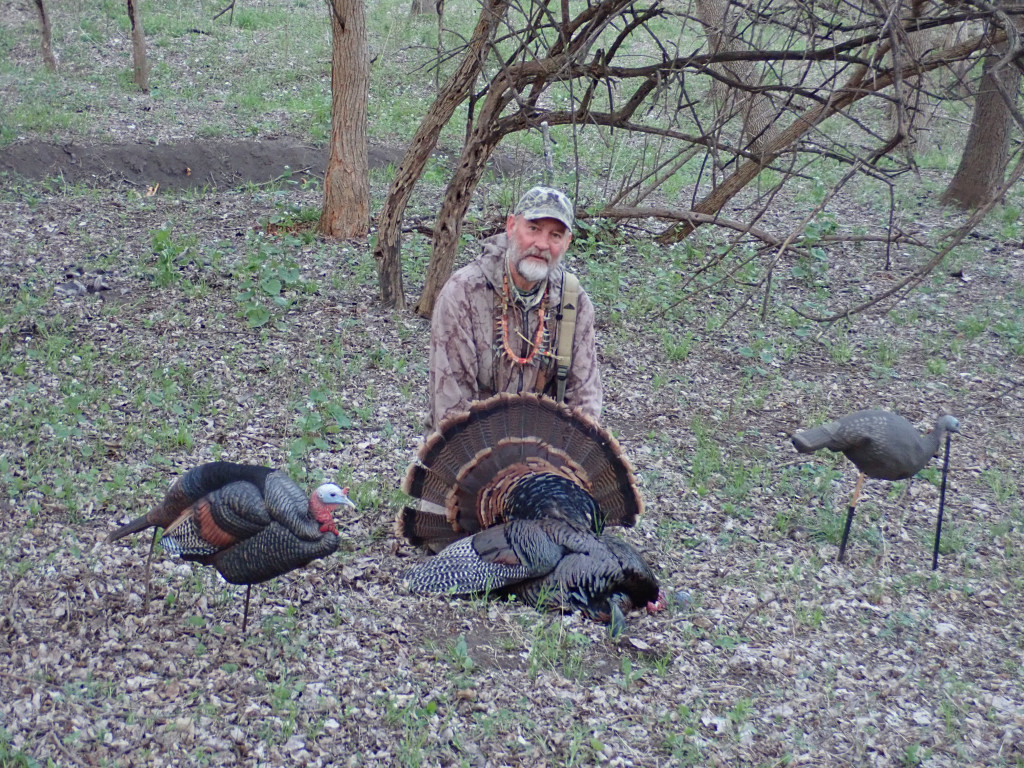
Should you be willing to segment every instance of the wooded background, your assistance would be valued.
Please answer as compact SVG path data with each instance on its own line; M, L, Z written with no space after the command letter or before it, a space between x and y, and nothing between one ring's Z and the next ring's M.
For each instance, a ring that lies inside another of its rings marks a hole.
M1024 121L1018 108L1024 16L1019 5L1005 0L970 2L733 2L729 0L471 1L413 0L410 13L436 15L439 32L435 68L438 86L375 218L380 299L386 307L406 307L401 251L402 215L442 131L461 108L466 139L433 225L432 259L415 311L429 317L436 295L453 268L464 218L494 150L513 135L550 126L554 139L572 147L572 163L553 180L579 198L581 173L606 178L600 199L584 200L585 218L644 221L660 243L679 242L701 226L718 226L732 249L751 242L762 251L762 304L769 300L773 267L785 253L805 245L810 216L792 231L771 235L758 225L773 200L796 180L826 179L821 209L846 185L860 180L893 199L892 180L917 170L915 153L928 150L928 127L953 104L969 105L972 115L958 170L942 194L942 202L975 212L965 223L937 243L923 244L931 256L921 271L863 305L832 308L822 320L845 316L913 286L966 237L1024 171L1019 137ZM370 57L362 0L327 0L332 27L332 137L319 230L332 237L366 237L370 223L366 128ZM133 39L134 82L148 89L142 24L137 3L127 0ZM445 18L474 13L478 19L468 40L450 33ZM44 61L55 68L44 0L35 0L40 18ZM905 237L892 225L894 204L874 235L895 244ZM605 146L599 169L581 158L580 145ZM742 194L757 181L757 193Z

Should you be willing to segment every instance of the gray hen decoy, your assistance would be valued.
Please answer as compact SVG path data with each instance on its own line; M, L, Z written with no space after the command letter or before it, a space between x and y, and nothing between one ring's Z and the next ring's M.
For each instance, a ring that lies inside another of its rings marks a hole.
M839 419L795 434L791 440L799 453L811 453L824 448L843 453L861 471L848 510L838 558L842 563L855 507L860 495L865 476L885 480L901 480L914 476L938 453L941 442L948 433L959 432L959 424L956 418L950 415L941 416L931 431L923 435L906 419L894 413L882 410L861 410ZM936 536L935 550L937 555L939 537L941 533L942 503L940 498L939 519ZM938 561L933 558L933 569Z
M625 614L634 609L660 610L665 605L656 579L641 555L626 542L604 532L606 525L632 526L643 507L632 469L615 439L588 416L535 394L511 395L504 393L472 404L468 412L450 417L428 438L408 472L402 489L413 498L396 520L396 533L440 554L410 571L405 580L411 590L430 593L515 595L528 604L551 610L579 610L594 620L611 624L614 635L621 631Z
M283 472L267 467L226 462L211 462L197 466L175 480L166 493L163 501L148 513L120 527L107 537L108 544L151 527L165 529L161 541L165 551L186 560L213 566L228 583L247 585L242 632L246 629L251 585L269 580L333 553L340 543L332 512L343 506L354 507L346 491L331 483L320 485L310 498ZM147 557L146 574L148 606L149 562ZM156 539L155 529L150 556Z

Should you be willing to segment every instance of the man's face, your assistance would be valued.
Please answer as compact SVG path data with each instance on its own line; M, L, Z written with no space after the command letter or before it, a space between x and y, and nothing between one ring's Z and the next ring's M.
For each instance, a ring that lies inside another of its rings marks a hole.
M571 233L562 222L552 218L528 220L520 216L510 215L507 220L506 230L509 238L509 262L513 278L520 289L527 288L545 279L558 264L566 251L571 240Z

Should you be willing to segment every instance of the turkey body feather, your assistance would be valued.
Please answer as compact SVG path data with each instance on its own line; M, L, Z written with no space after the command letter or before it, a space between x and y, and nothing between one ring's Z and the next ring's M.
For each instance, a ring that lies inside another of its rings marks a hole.
M606 532L607 525L631 526L644 508L631 467L614 438L586 415L539 396L502 394L473 404L469 412L448 418L426 442L409 470L403 489L415 499L400 513L396 529L412 543L439 553L410 572L405 581L412 591L433 593L513 595L537 608L566 611L577 610L596 620L616 624L624 613L639 607L657 611L662 605L657 579L639 552L627 542Z
M565 611L579 610L592 619L606 623L611 621L616 607L623 614L635 609L648 608L653 612L659 598L658 581L642 557L628 542L608 533L600 535L555 518L544 518L536 520L518 520L496 526L451 544L435 557L411 571L406 580L410 589L419 592L462 595L485 593L500 597L514 595L527 604L543 609Z

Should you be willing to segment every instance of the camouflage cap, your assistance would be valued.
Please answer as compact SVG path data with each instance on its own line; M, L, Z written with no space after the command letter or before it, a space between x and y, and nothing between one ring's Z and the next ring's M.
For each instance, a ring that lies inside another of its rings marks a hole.
M558 220L571 230L574 222L574 206L566 195L560 191L549 187L536 186L526 192L520 199L514 211L514 215L521 216L528 220L535 220L543 218L552 218Z

